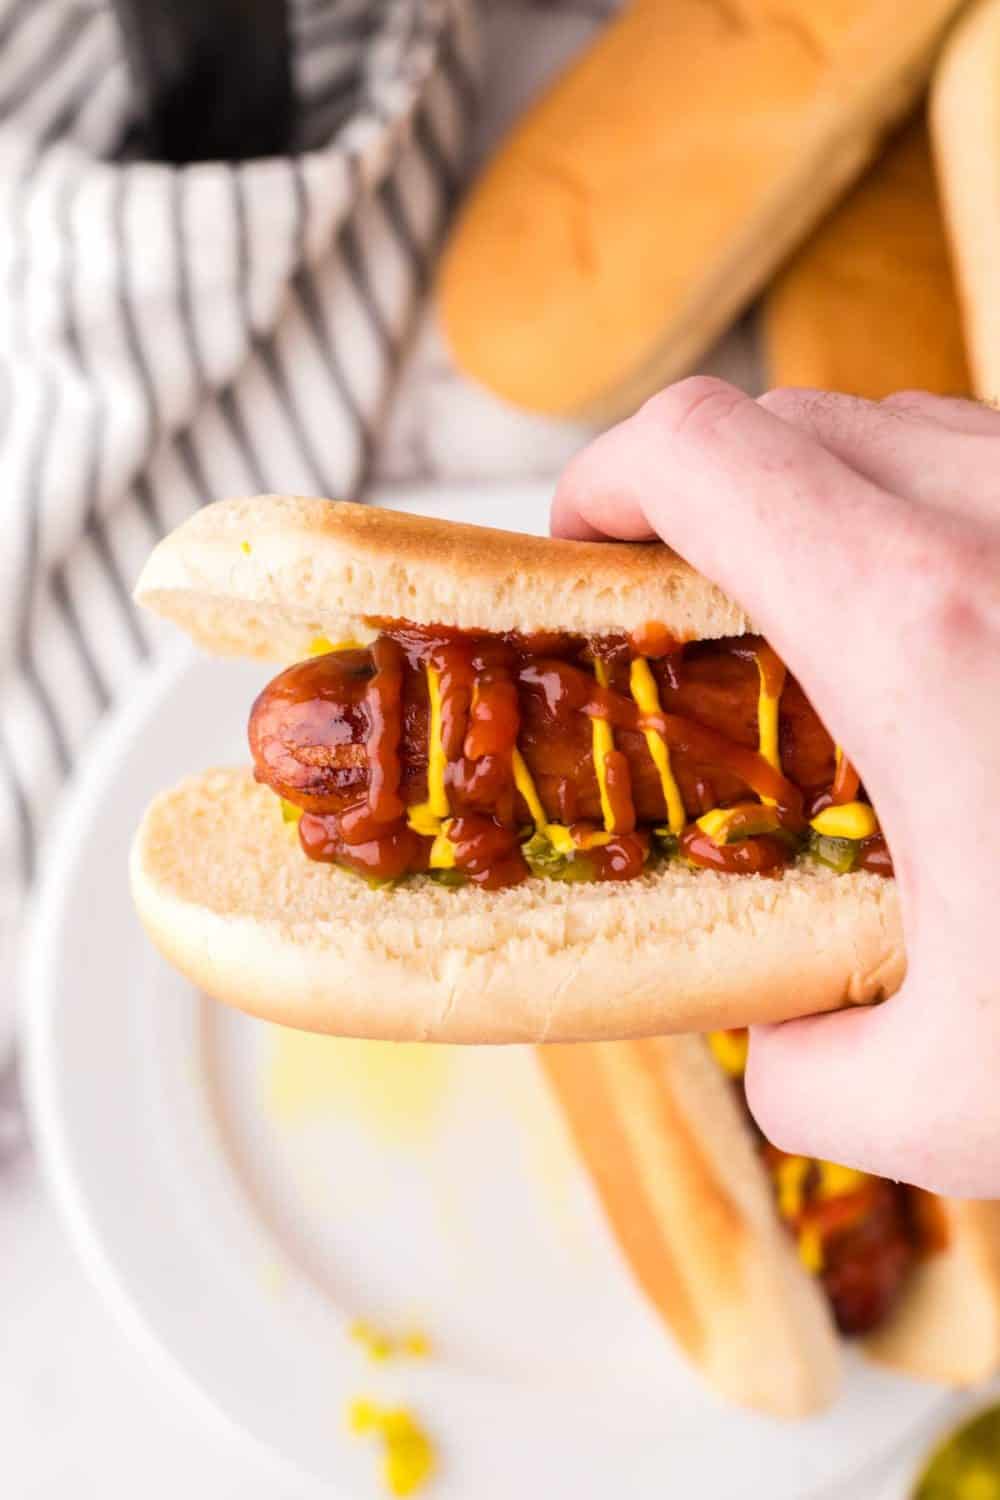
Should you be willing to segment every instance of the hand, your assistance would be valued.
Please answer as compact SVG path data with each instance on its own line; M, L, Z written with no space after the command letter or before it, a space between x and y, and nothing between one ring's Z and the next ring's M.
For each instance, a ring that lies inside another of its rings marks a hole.
M755 401L721 381L696 377L669 388L587 448L565 471L554 499L552 531L568 537L662 538L739 602L798 677L829 730L859 771L879 815L897 871L908 963L904 988L882 1006L753 1029L747 1083L749 1103L763 1130L777 1145L960 1196L1000 1196L1000 414L976 404L910 393L878 403L811 391L777 390Z

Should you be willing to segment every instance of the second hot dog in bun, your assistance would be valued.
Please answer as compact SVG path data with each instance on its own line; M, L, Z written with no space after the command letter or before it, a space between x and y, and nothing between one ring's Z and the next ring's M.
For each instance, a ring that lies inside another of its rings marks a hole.
M475 1041L599 1038L731 1026L883 997L899 985L904 966L891 859L858 777L792 677L734 604L661 545L593 544L537 539L321 501L266 497L203 510L155 551L136 590L139 600L214 650L292 662L253 704L248 731L253 767L187 781L152 805L135 844L132 869L138 912L167 956L213 995L275 1019L345 1034Z
M734 1031L706 1037L683 1036L581 1046L539 1048L538 1056L629 1266L672 1335L710 1383L732 1401L786 1417L800 1417L830 1404L840 1386L843 1340L855 1341L866 1356L903 1373L961 1387L985 1380L1000 1368L1000 1204L941 1198L841 1166L779 1152L762 1138L747 1110L741 1082L746 1039Z

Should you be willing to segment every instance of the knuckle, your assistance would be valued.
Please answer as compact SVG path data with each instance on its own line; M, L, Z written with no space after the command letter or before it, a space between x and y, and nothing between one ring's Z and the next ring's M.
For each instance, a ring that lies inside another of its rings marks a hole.
M994 548L984 544L978 528L954 529L944 537L933 534L914 538L903 566L906 576L917 584L913 591L914 613L912 628L922 646L955 660L979 646L989 630L989 618L1000 613L1000 591L997 584L998 560Z
M809 387L787 386L780 386L771 389L758 398L758 404L778 417L789 418L814 408L816 404L822 402L825 393Z
M666 428L674 434L686 433L702 436L710 433L725 422L732 413L745 404L749 399L743 392L723 381L709 376L692 376L671 385L648 400L638 414L640 420L653 422Z
M903 414L921 415L938 404L938 398L925 391L907 388L890 394L882 399L881 406Z

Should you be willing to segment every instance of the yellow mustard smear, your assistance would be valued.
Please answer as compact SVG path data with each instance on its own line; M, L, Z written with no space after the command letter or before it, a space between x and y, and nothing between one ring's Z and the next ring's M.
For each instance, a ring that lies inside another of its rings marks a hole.
M263 1101L271 1119L287 1128L302 1128L331 1117L355 1120L383 1142L409 1150L421 1147L437 1130L454 1072L455 1054L449 1047L329 1037L275 1026L270 1029L262 1076Z
M772 804L759 806L754 812L745 806L738 808L713 808L696 819L697 826L720 846L727 842L733 823L740 819L742 837L774 831L780 825Z
M436 1454L431 1440L412 1412L403 1407L388 1407L366 1397L360 1397L350 1402L347 1411L348 1429L356 1436L377 1438L382 1448L382 1476L386 1490L394 1497L414 1494L427 1485L436 1468Z
M878 831L879 825L873 809L868 804L857 801L826 807L811 820L811 828L822 836L860 840L869 837Z
M307 657L313 657L353 650L360 650L365 649L365 643L352 639L345 639L335 642L325 635L320 634L313 637L310 642L306 653Z
M431 1352L430 1340L424 1332L414 1329L398 1337L389 1334L364 1320L358 1319L350 1325L349 1336L373 1362L380 1363L401 1356L412 1358L428 1358Z

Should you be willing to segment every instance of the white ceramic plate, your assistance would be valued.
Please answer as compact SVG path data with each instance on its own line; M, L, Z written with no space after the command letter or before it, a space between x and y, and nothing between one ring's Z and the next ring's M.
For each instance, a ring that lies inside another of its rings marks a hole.
M34 929L26 1010L30 1089L38 1139L59 1202L90 1270L129 1329L226 1420L334 1496L373 1494L372 1455L344 1430L343 1407L353 1395L403 1399L419 1413L441 1448L436 1497L572 1496L584 1500L698 1495L703 1500L795 1500L856 1490L860 1477L935 1414L941 1394L851 1364L845 1397L830 1415L788 1426L722 1406L685 1367L629 1277L538 1076L531 1049L391 1048L282 1033L206 1003L156 957L134 921L126 883L126 850L144 804L156 789L201 766L243 760L246 710L268 673L257 667L198 659L184 649L153 671L96 744L62 819ZM548 493L537 486L417 496L405 508L543 531ZM433 1358L370 1364L347 1333L359 1315L392 1331L418 1326L433 1339Z

